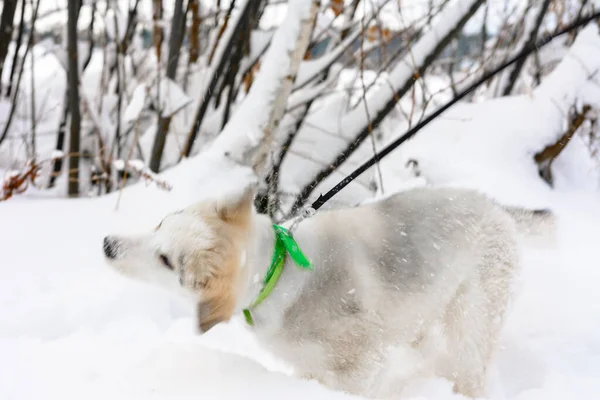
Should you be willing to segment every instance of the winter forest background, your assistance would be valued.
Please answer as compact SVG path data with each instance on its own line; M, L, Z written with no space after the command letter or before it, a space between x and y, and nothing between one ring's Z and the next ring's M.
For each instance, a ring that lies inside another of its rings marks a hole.
M242 162L259 168L265 181L256 206L277 218L289 216L315 196L320 188L330 186L367 158L436 109L477 78L547 33L551 33L596 9L596 2L579 0L409 1L243 1L74 1L4 1L0 32L0 122L0 166L4 176L2 199L7 199L29 186L51 196L97 196L117 191L144 178L167 188L171 185L154 175L218 144L225 150L257 154ZM472 116L492 107L497 115L523 97L545 89L571 91L569 85L552 88L552 80L570 60L564 56L577 51L577 31L562 37L487 82L464 101ZM572 139L587 147L589 162L597 162L596 100L577 94L552 111L555 124L549 130L538 128L545 137L530 153L547 185L554 186L553 166ZM386 192L386 178L399 172L427 176L425 161L413 155L394 162L393 171L382 162L355 183L347 196L356 199ZM568 75L584 76L580 85L596 86L594 64L586 71L582 65L569 70ZM446 117L435 127L441 142L456 129ZM549 115L530 114L527 123L539 126ZM579 41L595 41L595 31ZM514 133L505 125L504 136Z
M185 307L166 294L115 277L102 263L100 239L107 229L151 227L165 212L240 184L248 166L261 176L260 190L255 202L258 210L281 222L295 215L365 161L488 72L539 39L600 8L595 0L2 0L0 26L0 268L5 277L0 282L0 395L3 399L76 398L195 398L199 392L214 398L244 398L249 385L262 382L249 397L286 398L347 398L313 384L290 379L276 362L260 352L235 321L202 338L194 337L191 318ZM416 185L454 185L474 187L506 203L553 208L563 220L561 250L529 254L493 378L493 399L590 399L600 397L600 297L595 287L600 277L595 251L600 223L600 129L597 122L600 105L600 28L597 20L555 40L489 80L345 188L326 207L352 205ZM405 398L455 398L444 382L429 382Z

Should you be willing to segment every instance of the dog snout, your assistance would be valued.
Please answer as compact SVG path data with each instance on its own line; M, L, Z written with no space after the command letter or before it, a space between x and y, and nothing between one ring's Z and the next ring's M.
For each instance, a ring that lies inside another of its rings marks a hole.
M118 241L115 239L108 236L104 238L103 243L103 248L105 256L110 259L114 259L116 257L118 248Z

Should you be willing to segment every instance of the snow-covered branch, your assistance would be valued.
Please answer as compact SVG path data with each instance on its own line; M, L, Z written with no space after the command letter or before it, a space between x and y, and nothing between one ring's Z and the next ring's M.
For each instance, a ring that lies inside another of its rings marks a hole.
M202 95L199 97L200 103L195 115L183 152L186 157L190 155L195 141L201 125L209 106L210 101L219 81L219 80L225 69L228 60L226 55L230 53L234 42L242 28L243 22L248 16L251 10L251 0L242 0L242 4L239 5L240 10L232 19L228 24L228 26L220 40L212 58L211 69L208 74L208 82L202 91Z
M542 4L536 10L538 11L534 23L530 23L531 28L525 33L527 36L518 50L518 51L522 51L522 49L532 46L537 39L542 22L552 0L543 0ZM511 69L506 83L502 90L502 95L506 96L510 94L515 86L522 69L526 62L527 58L521 58Z
M521 2L508 6L487 2L488 16L476 17L461 29L484 0L438 0L409 4L387 0L373 2L356 0L321 2L314 0L274 1L237 0L232 2L136 0L101 7L89 0L76 5L79 24L77 43L80 100L68 101L74 84L68 83L67 11L34 26L29 1L17 2L13 37L0 48L0 59L4 59L4 93L0 93L0 171L23 169L28 161L42 159L55 150L80 158L77 167L66 167L67 156L53 159L51 167L40 170L40 179L49 183L45 189L66 190L69 172L79 171L80 192L101 195L141 180L138 173L123 181L112 160L135 158L147 163L151 170L178 169L177 163L192 165L192 154L214 155L231 168L237 163L258 171L263 184L255 203L277 219L300 207L322 187L333 185L367 157L451 98L455 92L492 69L508 55L516 53L535 33L559 28L592 9L577 0L562 0L556 8L546 0ZM534 64L528 61L517 75L515 94L540 85L564 58L575 37L575 33L537 51ZM345 201L375 194L381 185L366 173L339 195ZM466 104L495 97L508 82L509 69L464 99ZM592 108L578 132L573 135L574 143L584 128L591 139L596 110L594 101L586 101ZM560 107L563 114L582 113L578 95ZM69 128L80 126L79 151L70 151ZM568 129L563 125L547 144L552 146ZM77 101L81 114L79 119L69 111ZM39 39L26 48L33 30ZM35 63L22 62L35 52ZM444 47L452 40L455 51ZM372 138L371 146L363 146L367 138ZM574 80L568 73L561 80ZM569 121L563 115L555 121Z
M339 121L329 118L319 124L319 129L330 132L337 132L347 139L333 148L328 148L328 155L323 157L327 167L316 171L312 168L307 168L308 173L313 172L313 176L301 176L301 182L295 182L303 187L292 209L295 210L302 206L317 186L351 156L368 135L371 127L377 127L394 107L404 94L408 92L416 80L422 76L425 70L437 57L450 41L462 28L483 2L483 0L457 0L455 4L440 15L436 24L410 49L408 54L397 64L390 74L388 85L382 85L366 93L365 100L366 106L361 105L344 114ZM307 126L299 135L310 135L316 128ZM374 116L370 121L369 115Z
M527 176L528 186L520 189L526 194L536 190L547 190L548 186L539 176L539 166L533 158L548 147L552 147L580 124L577 117L600 109L600 36L596 24L591 24L580 32L561 62L541 83L532 93L515 96L488 99L480 103L460 103L445 112L442 117L434 121L382 162L388 178L393 174L397 176L407 173L403 169L409 160L415 160L419 166L420 178L433 185L439 185L452 183L471 184L476 180L478 186L494 192L496 183L509 180L514 182L516 177ZM574 146L571 150L581 146L580 140L571 140ZM502 165L496 172L491 166ZM487 166L480 171L482 165Z
M215 143L212 150L228 156L238 163L260 170L264 163L269 147L272 142L284 112L302 59L308 46L319 5L318 1L293 0L289 4L286 18L274 35L272 42L266 54L259 73L247 97L240 106Z

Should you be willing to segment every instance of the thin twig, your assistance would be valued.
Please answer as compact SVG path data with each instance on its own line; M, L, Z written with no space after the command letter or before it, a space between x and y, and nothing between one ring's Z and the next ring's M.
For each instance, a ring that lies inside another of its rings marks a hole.
M360 77L362 88L362 97L366 115L367 117L367 128L369 132L370 140L373 152L376 159L378 156L375 140L373 132L373 127L371 121L371 117L366 97L367 90L364 79L364 44L365 36L366 32L364 22L364 15L361 19L361 29L362 31L360 43L361 55L361 60L359 69L360 71ZM382 172L381 171L379 161L377 161L376 164L377 174L379 181L379 187L384 193ZM366 15L366 10L364 10L364 14ZM363 5L367 3L363 3Z

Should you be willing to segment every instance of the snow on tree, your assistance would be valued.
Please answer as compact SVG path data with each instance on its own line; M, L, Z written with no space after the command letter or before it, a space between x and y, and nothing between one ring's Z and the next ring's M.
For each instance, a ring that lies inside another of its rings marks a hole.
M29 29L34 21L22 12L31 5L11 1L2 20L4 25L14 25L11 45L0 52L4 60L0 100L0 170L25 170L35 159L41 162L37 187L52 189L56 195L64 195L69 182L78 181L80 194L104 194L142 180L138 161L133 165L126 160L140 160L157 173L165 173L189 158L226 155L230 161L253 168L260 176L259 210L280 218L288 217L396 136L422 119L459 90L544 33L551 32L594 10L593 2L561 1L560 7L533 1L508 7L482 0L436 0L428 2L374 2L358 0L339 2L296 1L278 2L240 0L233 2L195 1L170 3L157 0L148 4L137 2L80 3L78 11L77 42L81 121L79 154L69 151L69 130L76 125L77 115L71 115L67 77L73 76L66 46L67 7L50 8L41 1L40 19ZM485 84L464 101L470 103L502 96L516 97L535 90L566 56L577 34L558 40ZM376 164L375 170L361 176L332 201L332 206L385 192L383 163ZM592 108L582 115L583 105L563 113L559 131L566 137L596 137L595 104L587 104ZM586 140L591 153L595 154L595 139ZM78 158L77 166L68 167L64 161Z

